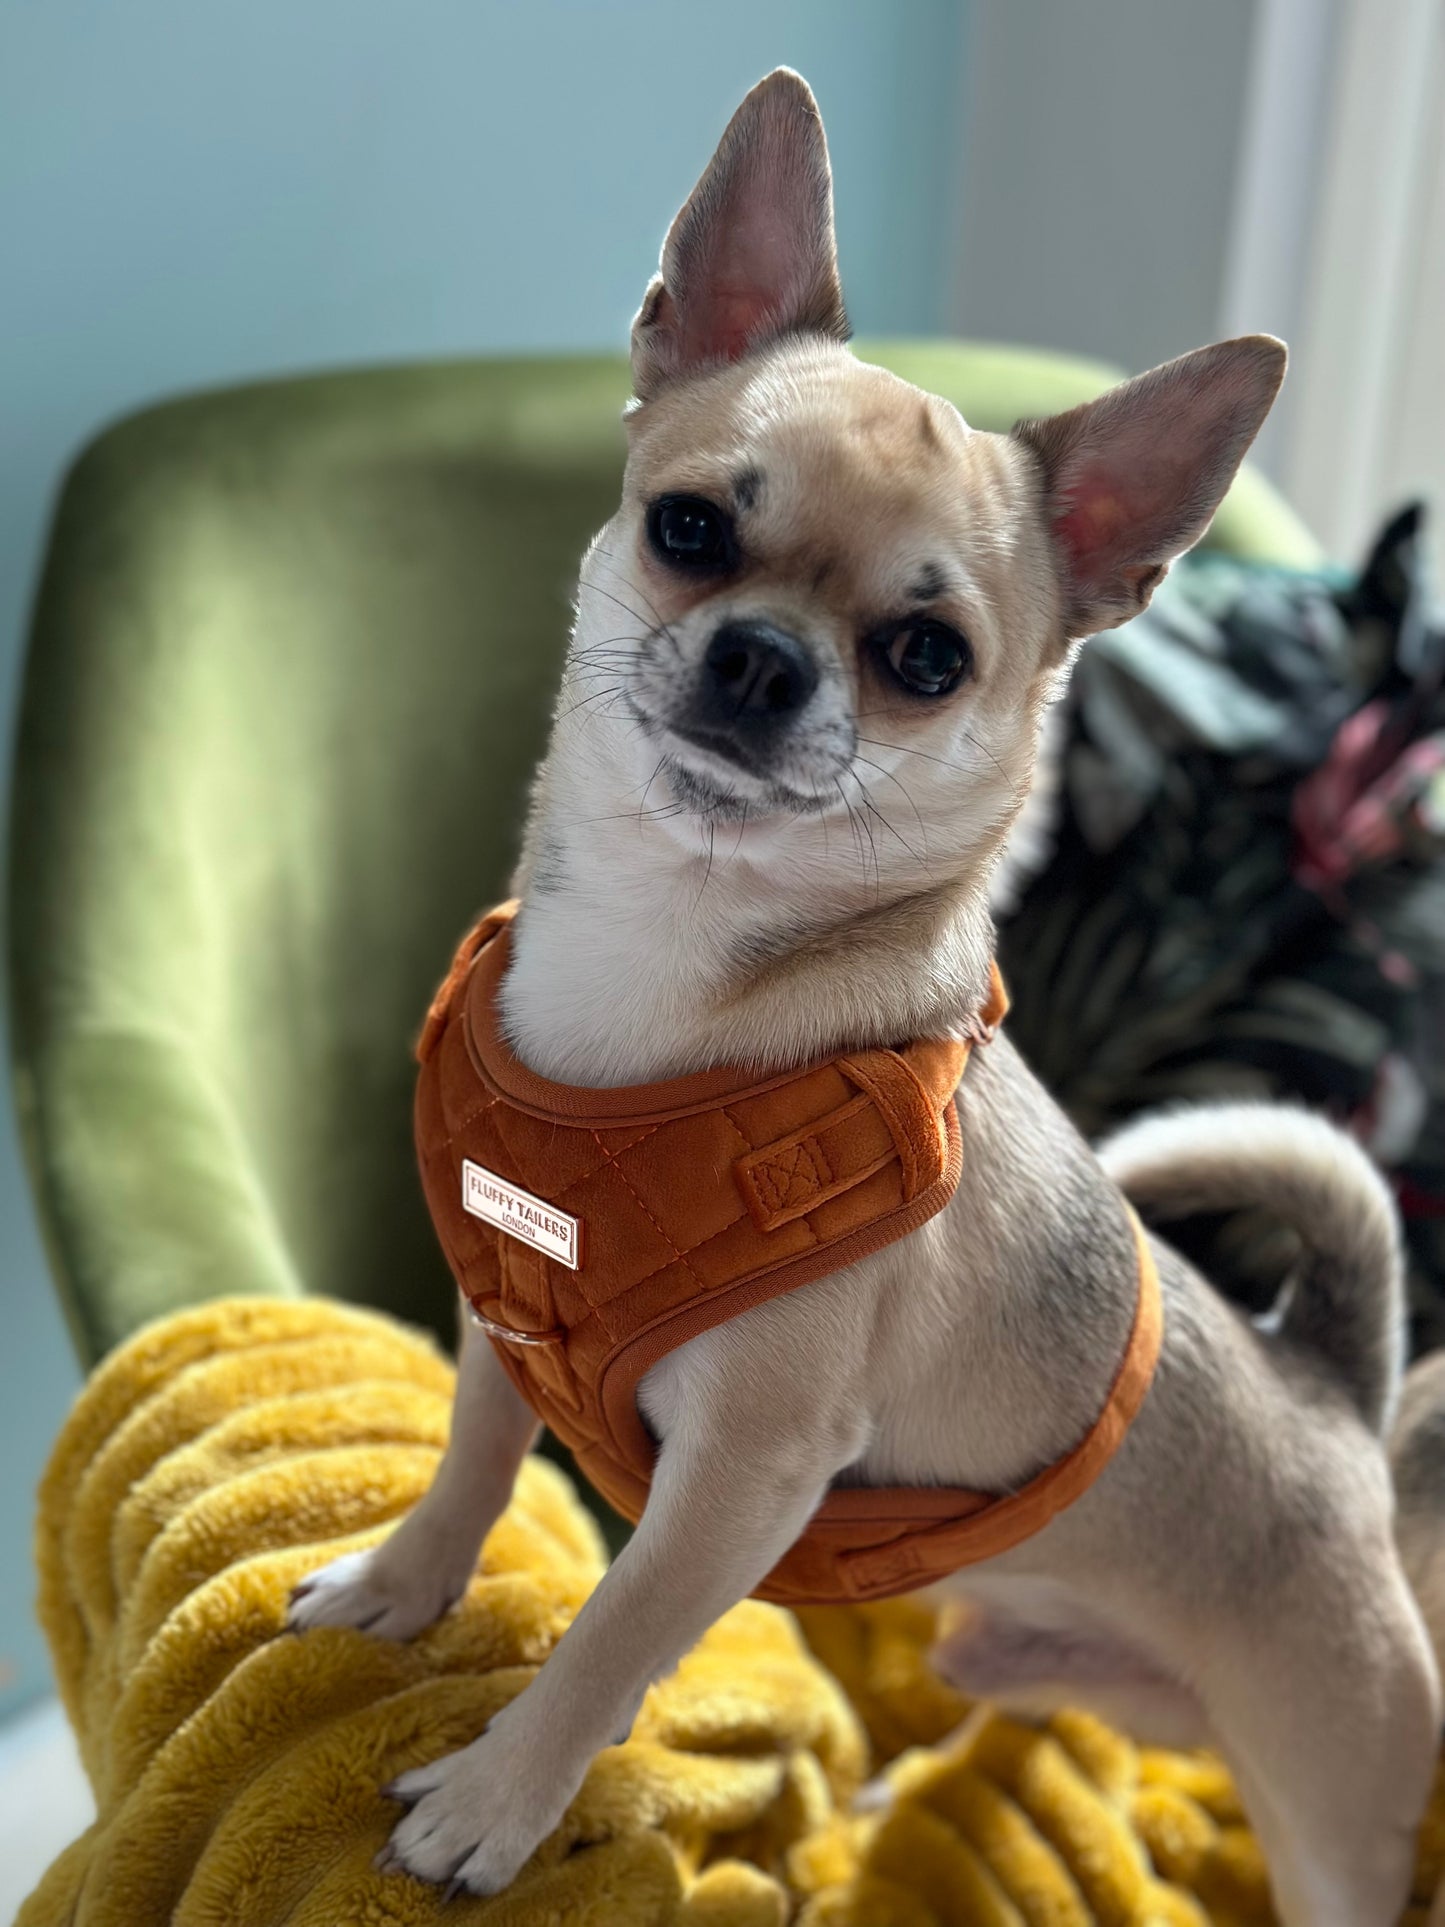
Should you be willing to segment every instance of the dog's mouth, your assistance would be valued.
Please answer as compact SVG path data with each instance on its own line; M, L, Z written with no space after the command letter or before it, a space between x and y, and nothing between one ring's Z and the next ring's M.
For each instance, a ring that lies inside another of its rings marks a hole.
M676 802L686 811L719 822L816 815L826 811L835 792L836 776L820 772L818 777L773 771L746 748L724 734L678 721L663 723L647 718L638 709L637 721L664 751L657 779L666 782Z
M665 755L658 777L666 782L677 802L694 814L716 821L739 822L774 816L800 816L822 813L828 806L827 796L816 793L805 794L779 783L757 778L744 790L679 755Z
M768 773L753 753L724 733L674 720L668 726L670 733L689 746L736 768L759 781L768 781Z

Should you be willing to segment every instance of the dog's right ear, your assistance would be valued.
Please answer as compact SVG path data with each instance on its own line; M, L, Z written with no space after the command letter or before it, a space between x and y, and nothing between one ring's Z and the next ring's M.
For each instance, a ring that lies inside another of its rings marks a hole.
M646 401L671 379L737 359L750 350L792 332L816 332L844 342L850 333L837 269L830 168L824 131L813 94L798 74L780 67L753 88L733 116L708 167L666 236L661 262L632 327L631 348L635 394Z

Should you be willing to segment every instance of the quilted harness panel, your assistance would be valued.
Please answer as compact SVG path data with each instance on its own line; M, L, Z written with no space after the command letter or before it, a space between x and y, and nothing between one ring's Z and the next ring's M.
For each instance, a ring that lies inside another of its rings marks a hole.
M741 1311L852 1263L913 1230L946 1205L957 1187L963 1156L954 1096L974 1040L923 1040L901 1049L847 1053L760 1081L717 1069L649 1086L596 1090L544 1081L518 1062L499 1031L496 994L507 966L513 905L503 905L467 934L429 1012L420 1041L414 1129L423 1183L441 1243L457 1281L519 1390L612 1505L635 1521L644 1506L656 1447L636 1411L636 1385L652 1364L678 1345ZM785 1604L874 1597L918 1586L1024 1537L1016 1502L948 1488L869 1488L832 1491L802 1537L758 1590ZM1157 1310L1157 1290L1140 1289L1141 1315L1121 1375L1134 1388L1142 1358L1151 1374L1149 1303ZM1078 1450L1040 1476L1058 1481L1121 1404L1116 1397ZM985 1042L1007 1005L997 979L977 1037ZM1140 1232L1141 1288L1153 1266Z

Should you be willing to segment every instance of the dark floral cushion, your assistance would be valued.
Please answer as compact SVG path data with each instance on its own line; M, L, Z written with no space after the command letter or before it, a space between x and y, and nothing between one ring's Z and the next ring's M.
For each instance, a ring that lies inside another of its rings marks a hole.
M1007 876L1000 953L1014 1001L1011 1034L1035 1068L1090 1136L1162 1102L1243 1094L1300 1099L1349 1125L1393 1178L1406 1221L1417 1345L1445 1342L1445 621L1428 596L1418 506L1392 519L1358 577L1288 573L1205 555L1182 563L1141 618L1088 644L1052 735L1041 798ZM1289 1250L1278 1228L1243 1221L1185 1227L1178 1241L1259 1308L1276 1293Z

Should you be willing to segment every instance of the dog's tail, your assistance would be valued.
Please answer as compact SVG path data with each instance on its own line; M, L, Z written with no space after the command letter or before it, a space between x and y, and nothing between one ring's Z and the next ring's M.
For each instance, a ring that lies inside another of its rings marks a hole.
M1394 1201L1371 1161L1354 1141L1319 1117L1287 1106L1245 1102L1200 1106L1149 1116L1128 1125L1099 1148L1101 1163L1132 1201L1165 1217L1260 1206L1280 1217L1297 1233L1304 1247L1304 1260L1288 1291L1278 1333L1282 1340L1314 1355L1343 1387L1371 1429L1384 1433L1398 1393L1404 1297L1399 1229Z

